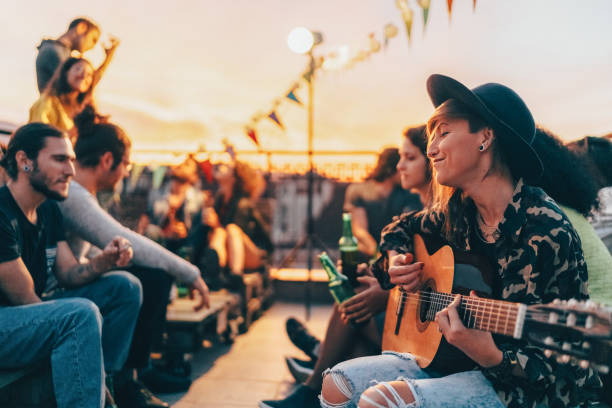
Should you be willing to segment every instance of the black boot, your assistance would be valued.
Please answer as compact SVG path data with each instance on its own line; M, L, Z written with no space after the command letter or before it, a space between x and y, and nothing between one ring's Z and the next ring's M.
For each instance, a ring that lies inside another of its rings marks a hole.
M291 394L284 399L280 400L265 400L258 403L258 408L320 408L320 403L318 397L318 392L311 388L304 385L299 385Z
M119 408L167 408L170 406L158 398L143 384L137 381L130 380L120 386L117 386L115 392L115 400Z

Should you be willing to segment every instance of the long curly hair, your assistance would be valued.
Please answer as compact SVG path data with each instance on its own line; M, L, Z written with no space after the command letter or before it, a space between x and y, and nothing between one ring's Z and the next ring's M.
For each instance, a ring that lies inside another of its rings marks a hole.
M567 145L570 150L582 157L587 161L598 183L600 188L612 186L612 133L601 137L591 136L586 136L578 140L570 142Z
M254 199L263 192L266 183L262 174L256 169L247 163L240 161L236 161L234 169L235 182L234 189L234 194L236 194Z
M539 124L536 128L536 134L533 145L543 164L544 170L542 177L536 185L540 187L559 204L569 207L586 216L593 210L599 208L598 195L599 185L584 156L578 155L568 148L559 137Z

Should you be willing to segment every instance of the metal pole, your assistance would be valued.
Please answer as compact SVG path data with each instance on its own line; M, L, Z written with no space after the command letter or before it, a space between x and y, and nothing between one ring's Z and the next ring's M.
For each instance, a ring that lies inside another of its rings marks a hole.
M309 65L308 98L309 98L308 105L308 164L309 164L308 179L307 223L307 277L305 298L306 314L306 320L310 320L311 308L311 287L313 260L313 245L314 229L313 210L314 176L313 153L313 91L313 87L315 68L315 62L312 50L307 54L310 58Z

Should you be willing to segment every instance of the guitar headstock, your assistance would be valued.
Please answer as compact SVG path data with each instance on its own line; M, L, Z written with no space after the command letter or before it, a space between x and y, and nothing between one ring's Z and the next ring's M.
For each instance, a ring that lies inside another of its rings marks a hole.
M546 356L556 355L559 362L564 363L572 361L577 362L584 368L591 366L603 372L607 372L609 367L612 363L612 311L590 301L580 302L572 299L568 301L556 300L550 304L529 306L527 312L525 336L533 344L546 348Z

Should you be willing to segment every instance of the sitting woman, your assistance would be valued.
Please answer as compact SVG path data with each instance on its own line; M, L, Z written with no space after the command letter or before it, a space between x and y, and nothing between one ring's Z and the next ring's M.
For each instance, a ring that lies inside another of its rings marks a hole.
M223 165L219 166L215 173L218 189L213 206L203 206L201 214L201 226L208 231L208 242L210 247L217 252L220 268L228 268L231 276L241 276L245 270L252 270L262 267L266 258L274 249L265 223L255 204L265 187L265 180L255 169L243 162L236 162L234 167Z
M90 62L83 58L71 57L60 66L39 98L32 106L29 113L29 122L41 122L49 124L69 133L70 139L75 143L78 132L74 125L74 118L83 110L85 106L91 103L94 84L94 70Z
M386 148L379 155L374 169L364 182L350 184L347 188L345 195L344 211L351 213L352 223L352 231L358 243L358 249L364 262L376 255L378 250L378 243L382 229L391 221L392 217L399 215L403 212L420 208L419 196L408 191L412 186L404 189L400 182L400 174L397 170L397 165L400 158L400 154L397 148Z
M384 229L381 244L382 255L374 266L374 271L385 289L399 284L404 292L414 292L421 286L423 262L413 262L413 235L419 234L449 245L455 250L469 251L487 259L499 281L493 286L495 298L528 304L551 302L555 299L588 299L587 272L578 236L567 218L555 202L539 188L529 186L527 182L537 180L542 172L542 163L532 147L536 127L529 109L516 93L503 85L492 83L482 85L471 90L453 79L442 75L432 75L427 81L427 89L436 109L427 125L429 141L428 154L434 168L434 205L421 213L404 215ZM435 370L420 367L411 353L385 352L381 356L365 357L341 363L332 368L324 377L320 403L324 407L359 407L364 408L430 406L475 407L534 407L539 406L576 407L594 398L602 383L594 372L571 362L564 366L545 356L543 349L525 340L517 340L466 327L459 316L458 309L462 297L457 294L452 302L435 314L435 322L445 341L463 353L470 367L459 369L444 358ZM372 386L372 378L380 383Z

